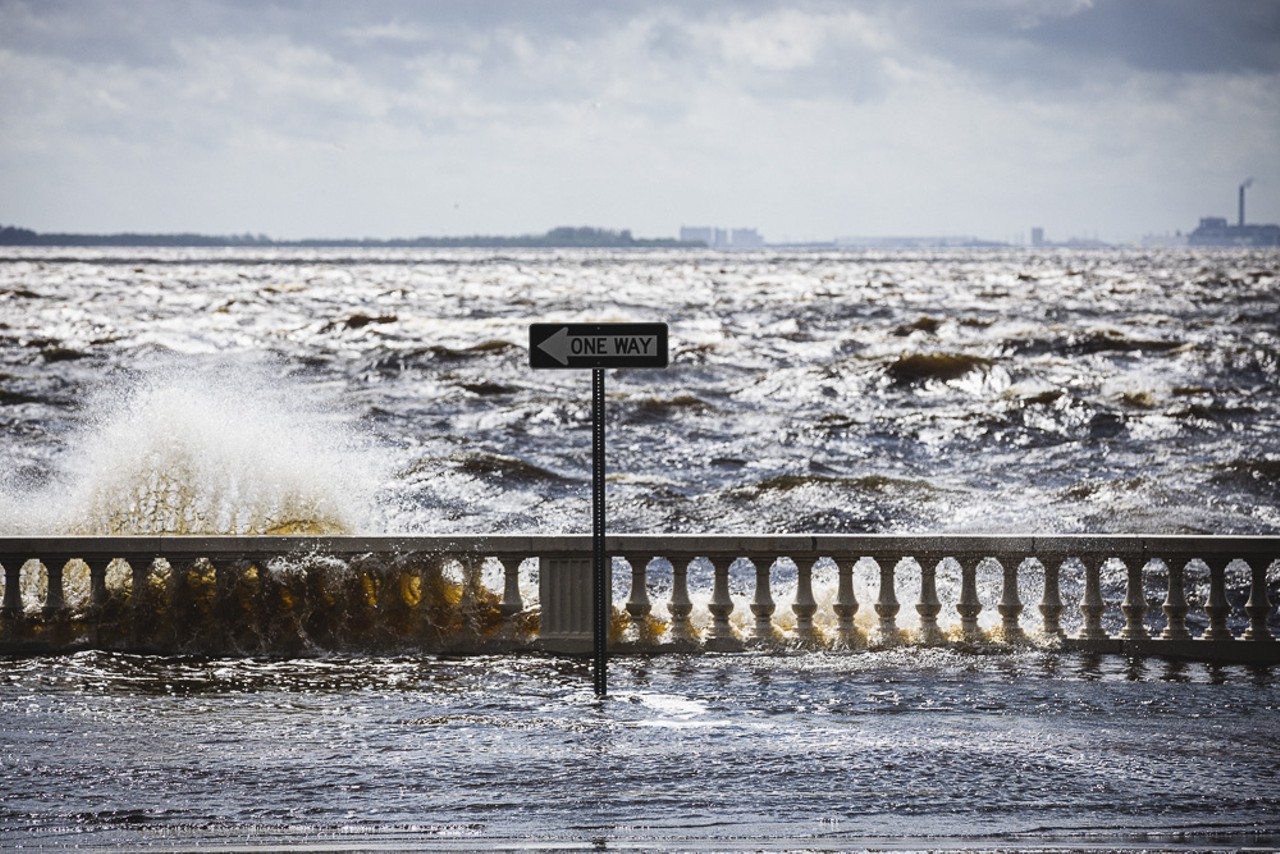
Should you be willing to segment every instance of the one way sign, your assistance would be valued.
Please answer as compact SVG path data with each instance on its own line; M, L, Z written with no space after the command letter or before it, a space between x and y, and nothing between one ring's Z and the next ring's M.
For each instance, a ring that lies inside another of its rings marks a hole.
M668 364L668 328L666 323L617 323L571 324L537 323L530 325L530 367L537 369L643 368L665 368Z

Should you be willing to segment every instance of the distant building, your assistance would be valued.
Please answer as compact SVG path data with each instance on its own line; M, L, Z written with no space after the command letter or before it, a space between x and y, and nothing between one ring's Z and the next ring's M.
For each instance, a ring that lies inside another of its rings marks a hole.
M1032 227L1030 231L1030 244L1032 248L1099 249L1111 246L1094 238L1071 237L1065 241L1058 242L1046 240L1044 227Z
M1250 225L1246 223L1245 212L1245 193L1254 181L1250 177L1240 184L1238 191L1238 223L1234 226L1229 225L1225 217L1203 217L1198 227L1189 235L1188 244L1192 246L1265 247L1280 246L1280 225L1273 224L1259 225Z
M682 226L680 230L680 240L683 242L701 242L710 247L714 246L716 241L716 229L709 227L694 227Z
M1065 241L1051 244L1058 247L1070 249L1107 249L1112 248L1112 245L1095 237L1071 237Z
M1200 225L1188 236L1188 245L1206 247L1273 247L1280 246L1280 225L1273 224L1259 225L1229 225L1226 218L1218 217L1205 217L1200 220Z
M1138 244L1145 248L1179 248L1188 246L1188 237L1180 231L1173 234L1146 234L1140 240Z
M897 249L901 250L965 248L987 248L1005 245L969 236L842 236L835 239L834 244L837 249Z
M765 245L765 240L755 228L738 228L728 229L706 226L689 227L683 225L680 230L680 241L685 242L701 242L710 248L731 249L745 249L760 248Z

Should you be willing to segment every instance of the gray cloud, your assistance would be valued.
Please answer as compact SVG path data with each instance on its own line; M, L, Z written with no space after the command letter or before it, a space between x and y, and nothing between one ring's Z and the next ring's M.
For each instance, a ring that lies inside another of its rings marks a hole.
M1280 120L1277 0L1098 0L866 0L862 2L527 2L523 0L250 2L246 0L0 0L0 220L45 228L186 228L334 234L509 231L582 221L666 234L688 219L758 225L774 235L829 237L840 232L948 230L1006 238L1036 221L1052 230L1094 231L1191 226L1217 188L1255 173L1257 210L1264 214Z
M1273 73L1280 69L1280 3L1273 0L1216 0L1210 4L1193 0L1166 0L1144 3L1104 0L1072 14L1048 20L1026 31L1027 40L1061 55L1074 56L1077 62L1114 61L1145 71L1197 74L1254 72Z
M1121 79L1133 71L1160 74L1274 74L1280 71L1280 2L1273 0L978 0L958 0L946 3L886 3L881 12L894 20L895 31L905 43L954 67L955 73L978 75L992 87L1046 86L1060 92L1086 90L1095 79Z
M924 49L964 70L994 68L1037 75L1045 61L1085 67L1109 61L1148 71L1198 73L1280 71L1280 0L1096 0L958 0L942 3L926 0L864 0L860 2L711 2L695 4L626 2L602 3L585 0L442 2L303 0L1 0L0 46L94 65L169 66L179 61L172 42L200 36L250 40L274 33L351 63L392 65L457 49L473 50L496 72L502 72L503 34L520 34L535 49L590 43L637 23L646 28L653 57L672 62L697 62L706 56L705 34L751 21L782 21L787 13L827 21L858 14L876 22L898 44ZM838 59L838 46L830 45L832 62ZM788 33L773 33L781 43Z

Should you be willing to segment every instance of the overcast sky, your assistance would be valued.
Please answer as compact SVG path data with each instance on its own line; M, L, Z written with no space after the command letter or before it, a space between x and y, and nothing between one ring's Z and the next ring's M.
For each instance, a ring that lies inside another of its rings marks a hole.
M1020 241L1037 224L1054 240L1075 236L1117 240L1193 228L1204 215L1236 216L1237 186L1250 176L1249 221L1280 222L1280 0L892 0L857 2L526 0L278 0L0 0L0 222L44 231L262 233L279 238L536 233L564 224L632 229L638 237L674 236L681 225L756 226L771 242L853 235L969 235Z

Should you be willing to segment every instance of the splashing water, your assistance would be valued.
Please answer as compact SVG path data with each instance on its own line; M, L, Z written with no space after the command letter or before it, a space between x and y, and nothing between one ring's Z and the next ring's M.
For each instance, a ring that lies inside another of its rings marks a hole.
M267 375L262 367L233 366L167 368L149 372L129 388L104 390L84 406L89 420L83 436L77 436L52 483L22 496L4 496L8 532L95 535L156 534L300 534L327 535L351 533L365 526L374 504L379 465L339 415L291 396L289 384Z

